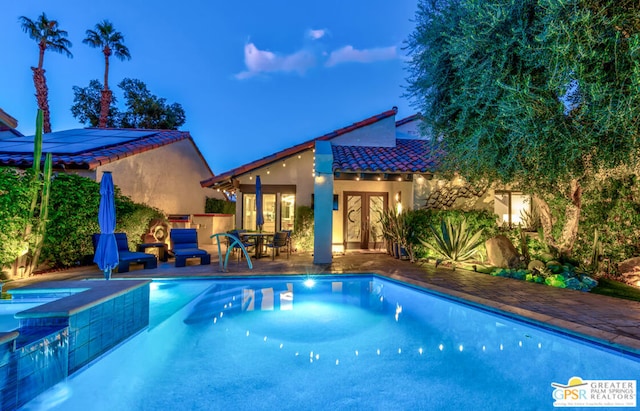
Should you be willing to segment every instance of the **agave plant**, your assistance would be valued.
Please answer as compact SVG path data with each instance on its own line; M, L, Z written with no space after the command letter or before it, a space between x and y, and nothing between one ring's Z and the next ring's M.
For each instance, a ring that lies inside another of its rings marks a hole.
M434 238L434 244L421 239L422 244L427 248L437 254L439 257L436 262L436 266L443 262L451 262L454 271L457 263L467 261L471 259L479 252L479 248L483 241L481 237L483 229L473 234L468 229L466 218L455 223L449 218L441 220L440 229L430 225L430 230Z

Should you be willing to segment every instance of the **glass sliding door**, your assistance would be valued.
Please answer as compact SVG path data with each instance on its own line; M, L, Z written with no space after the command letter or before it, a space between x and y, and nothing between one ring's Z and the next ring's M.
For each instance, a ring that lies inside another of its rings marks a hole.
M256 230L256 194L243 194L243 215L242 228L248 230Z
M295 221L295 194L281 194L281 211L280 215L281 220L280 227L281 230L293 230Z

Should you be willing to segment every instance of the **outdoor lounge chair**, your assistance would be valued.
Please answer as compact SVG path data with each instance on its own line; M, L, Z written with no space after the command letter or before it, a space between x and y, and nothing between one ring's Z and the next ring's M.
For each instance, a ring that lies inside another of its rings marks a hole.
M133 252L129 250L128 240L126 233L115 233L116 242L118 247L119 259L117 270L118 273L124 273L129 272L130 263L143 264L145 269L152 269L157 268L157 260L154 254L139 252ZM93 234L92 239L94 250L96 250L100 234Z
M197 229L185 228L183 229L172 229L170 232L171 251L175 258L175 267L185 267L187 258L200 258L200 265L206 265L210 264L210 254L205 250L198 248Z

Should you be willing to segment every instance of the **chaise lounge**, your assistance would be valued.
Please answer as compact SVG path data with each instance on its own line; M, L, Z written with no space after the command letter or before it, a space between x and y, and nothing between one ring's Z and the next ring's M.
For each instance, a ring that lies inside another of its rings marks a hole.
M172 229L170 232L171 251L175 257L175 267L185 267L187 258L200 258L200 265L206 265L210 264L210 254L205 250L198 248L198 241L196 229L186 228L184 229Z
M117 269L117 273L124 273L129 272L130 263L143 264L145 269L152 269L157 268L157 260L155 255L147 253L137 252L133 252L129 250L128 240L126 234L127 233L115 233L115 236L118 248L119 258L119 263ZM92 239L94 250L96 250L100 234L93 234Z

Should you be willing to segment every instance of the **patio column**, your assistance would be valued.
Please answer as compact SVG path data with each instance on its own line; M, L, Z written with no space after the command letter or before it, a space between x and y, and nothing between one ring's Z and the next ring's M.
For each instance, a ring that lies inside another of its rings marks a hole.
M314 264L328 264L332 262L333 197L333 156L330 142L326 141L317 141L315 144L315 165L314 194Z

